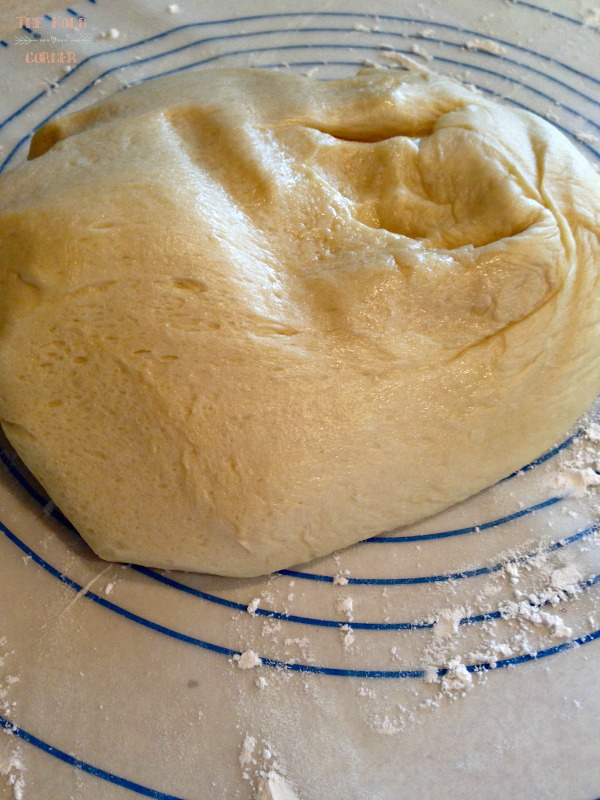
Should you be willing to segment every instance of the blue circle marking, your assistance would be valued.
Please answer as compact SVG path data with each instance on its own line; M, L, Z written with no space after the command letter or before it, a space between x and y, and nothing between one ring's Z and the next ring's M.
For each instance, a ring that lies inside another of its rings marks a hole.
M185 593L215 604L224 606L239 611L247 612L247 604L238 603L187 585L147 567L129 564L128 568L138 572L153 580ZM256 608L255 615L281 620L286 622L340 628L346 623L341 621L293 615L268 609ZM386 623L353 622L352 628L370 630L415 630L433 627L433 623L425 621ZM0 448L0 460L32 498L41 506L45 506L45 500L16 469L5 451ZM491 527L516 519L526 513L530 513L555 504L564 498L556 497L504 518L487 524ZM78 536L76 529L60 511L53 507L49 514ZM499 614L493 613L489 615L480 615L465 618L458 623L462 625L498 618ZM586 537L595 531L591 528L576 534L571 539L569 543ZM596 583L595 578L582 583L581 588L586 588ZM457 533L452 530L433 535L443 537ZM333 578L328 576L320 576L324 582L333 582ZM551 549L559 549L560 542L553 544ZM505 568L507 562L503 562L498 568ZM278 574L288 574L292 571L282 571ZM459 529L459 534L470 529ZM525 561L530 556L522 556ZM305 577L307 573L297 573ZM424 582L437 582L432 579ZM485 524L476 527L484 528ZM434 579L439 576L429 576Z
M509 564L517 564L524 563L531 558L530 554L486 567L481 567L473 569L435 575L401 578L363 578L347 577L348 585L408 585L452 582L498 572L505 568ZM554 543L550 546L536 552L536 554L549 554L598 532L600 526L594 525ZM284 569L279 571L279 574L295 578L321 582L333 583L334 576L308 572Z
M90 764L42 740L0 714L0 728L53 757L77 769L107 782L114 784L143 796L157 800L184 800L183 798L151 789L147 787Z
M584 429L580 427L580 429L556 446L544 454L518 470L512 473L501 481L502 482L510 480L539 466L549 460L568 447L577 439L581 437L584 433Z
M88 590L82 596L128 620L175 640L231 658L242 656L241 651L209 642L177 631L159 624L132 612ZM403 670L390 672L378 670L351 670L325 667L293 662L285 662L277 659L261 658L261 665L292 671L346 677L385 677L389 678L424 677L424 670ZM77 592L82 592L84 587L57 569L31 548L6 526L0 521L0 529L8 539L37 564L67 587Z
M587 27L583 21L569 16L563 13L557 12L547 8L540 7L525 0L514 0L514 2L524 7L541 12L548 16L557 18L574 24L580 27Z
M130 564L130 568L154 580L176 589L192 596L207 600L241 612L247 612L247 605L209 594L194 588L147 568ZM293 615L257 607L252 613L257 616L280 620L284 622L305 624L319 627L340 628L346 626L349 622ZM435 621L423 620L415 622L400 622L380 623L352 621L351 626L352 630L414 630L433 629ZM501 612L497 611L483 614L468 616L459 620L458 624L462 626L474 624L501 618ZM582 591L596 585L600 580L600 575L595 575L577 584L575 588L577 592ZM551 600L546 600L541 606L551 605Z
M82 592L84 597L130 621L175 640L233 659L242 655L241 651L206 641L180 632L150 620L106 599L89 590L84 591L84 587L57 569L31 548L4 524L0 521L0 529L8 539L37 564L64 585L77 592ZM421 669L389 670L354 669L320 666L298 662L288 662L267 657L260 657L260 665L289 671L339 677L385 679L414 678L425 678L425 672ZM588 643L600 637L600 629L547 649L500 660L494 663L484 662L467 666L467 671L475 673L511 666L536 660L571 649L576 646ZM590 534L590 529L568 538L571 542ZM438 677L442 677L448 673L448 668L438 668ZM568 539L556 543L555 546L566 546Z
M447 538L481 532L498 527L552 506L565 500L565 496L554 496L546 500L497 519L472 526L427 534L420 534L400 536L392 536L382 535L363 540L362 544L380 544L417 542Z

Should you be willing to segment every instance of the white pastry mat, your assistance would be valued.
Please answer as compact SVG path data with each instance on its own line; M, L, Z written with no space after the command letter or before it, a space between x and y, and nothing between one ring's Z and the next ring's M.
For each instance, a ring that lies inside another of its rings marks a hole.
M600 647L598 515L594 487L597 449L579 425L551 452L519 474L435 518L310 564L263 579L235 580L106 564L93 556L2 442L4 469L0 475L0 763L0 798L17 800L114 800L136 796L172 800L272 797L306 800L377 800L463 798L593 800L600 795ZM297 70L322 78L351 74L366 61L397 68L405 56L549 118L570 136L596 166L599 162L600 12L578 2L443 1L373 0L366 15L363 2L182 2L174 14L165 2L80 1L47 14L37 28L6 27L0 38L0 160L6 169L25 158L29 134L47 118L82 107L128 84L188 67L251 66ZM34 62L42 50L71 61L71 69Z

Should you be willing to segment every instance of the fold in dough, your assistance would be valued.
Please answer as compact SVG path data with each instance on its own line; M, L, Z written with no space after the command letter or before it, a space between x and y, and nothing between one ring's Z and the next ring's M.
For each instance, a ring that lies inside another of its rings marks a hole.
M566 139L543 119L490 101L445 77L370 69L350 79L326 82L261 70L201 70L145 83L40 129L32 142L29 162L0 178L0 418L11 444L93 549L104 559L249 577L298 563L435 513L495 482L551 447L600 390L599 269L600 183L595 171Z

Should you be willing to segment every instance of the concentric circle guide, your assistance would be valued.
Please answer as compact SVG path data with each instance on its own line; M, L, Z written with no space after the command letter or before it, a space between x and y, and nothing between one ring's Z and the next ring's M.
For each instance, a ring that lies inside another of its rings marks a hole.
M507 65L537 76L597 108L597 100L574 85L516 58L513 54L534 58L575 80L584 79L600 86L600 80L554 58L502 39L484 37L508 49L502 57L487 53L476 53L482 63L473 63L435 53L435 63L472 70L481 78L480 90L498 97L497 92L484 85L486 81L500 79L525 90L542 100L554 101L551 95L516 78L503 74L498 69ZM102 57L128 53L152 44L168 46L170 39L179 33L250 22L268 25L277 20L288 20L308 15L326 23L333 19L336 25L321 25L302 30L302 35L317 36L350 32L342 23L365 18L357 13L311 11L247 16L174 27L162 33L107 52L92 54L57 82L61 85L73 83L77 71L94 62L100 67ZM211 42L251 42L252 37L275 35L283 32L275 27L245 33L234 32L200 39L145 57L130 60L99 72L65 102L36 123L32 130L21 138L0 164L0 172L12 163L34 131L91 90L95 81L130 67L138 68ZM215 64L232 56L267 54L290 56L317 49L337 55L342 47L361 56L354 59L325 61L329 66L362 67L362 53L377 51L377 44L340 44L312 41L281 47L251 47L234 49L184 65L140 78L138 82L208 64ZM47 743L5 717L0 717L0 726L16 737L79 770L140 795L158 800L184 800L180 797L152 789L76 758L64 750ZM556 496L495 520L455 530L414 536L379 536L365 544L395 544L480 533L562 501L564 497ZM217 652L229 658L239 655L239 651L190 637L141 617L88 590L84 596L105 608L159 633ZM423 677L423 670L347 670L263 659L264 666L342 677L381 678ZM387 15L377 15L382 24L423 25L434 29L435 35L427 36L427 44L444 47L449 51L464 50L464 45L446 37L454 34L480 36L479 32L433 21ZM538 660L583 645L600 638L599 630L538 652L499 661L495 664L483 663L467 666L469 672L480 672ZM9 540L62 583L78 593L85 588L52 566L1 522L0 529ZM191 588L152 570L134 567L149 579L165 583L174 589L243 611L242 605ZM336 627L342 625L337 621L295 617L257 608L257 615L281 618L288 622ZM41 92L0 123L0 130L16 121L26 112L32 112L47 93ZM537 14L554 17L574 26L582 26L580 21L521 0L518 4ZM563 103L562 110L599 131L599 122ZM23 487L39 502L35 489L16 473L8 456L3 452L0 457ZM596 531L590 527L555 543L550 547L564 547ZM282 574L308 580L331 581L331 577L285 569ZM431 627L432 622L424 621L390 623L386 628L413 629ZM322 66L323 60L287 61L285 66L300 68ZM490 614L460 619L461 626L490 619ZM578 144L596 158L600 158L600 152L587 141L580 140ZM385 625L352 622L355 628L386 629ZM383 29L370 32L394 40L398 32ZM580 588L590 588L600 582L600 575L586 580ZM551 457L547 454L523 469L528 471ZM554 123L567 135L577 137L577 132ZM507 103L523 108L529 107L511 98L504 98ZM268 69L284 65L279 61L260 65ZM69 523L57 511L54 515L63 523ZM396 52L411 56L411 52L398 48ZM408 32L403 40L419 38ZM570 444L570 440L560 445L556 452ZM451 577L470 577L465 572ZM363 583L378 583L367 579Z
M363 585L409 585L450 582L499 572L508 566L527 563L532 554L525 554L516 558L501 561L494 565L445 574L403 578L346 578L348 584ZM128 564L129 568L153 580L192 596L239 611L247 611L247 606L189 586L149 568ZM491 522L467 528L427 535L434 538L440 538L474 532L478 533L510 522L561 502L565 497L552 497L550 499ZM340 621L298 616L258 607L252 612L257 616L289 622L324 627L342 628L346 623ZM84 588L43 559L0 522L0 530L37 563L64 583L80 592ZM352 629L375 630L420 630L433 628L434 622L427 620L412 622L377 623L353 621ZM25 491L42 507L46 507L46 500L15 467L10 456L0 448L0 460ZM536 556L554 552L598 533L598 526L593 525L555 542L544 549L535 551ZM335 581L332 576L302 572L286 569L276 574L329 583ZM501 618L499 611L486 614L465 617L457 624L466 625ZM49 514L72 533L77 535L77 531L60 510L53 507ZM600 580L600 574L582 581L577 588L583 590L596 585ZM531 464L539 465L549 458L547 454ZM400 537L400 541L422 540L418 537ZM564 449L561 445L548 452L555 454ZM371 539L364 543L372 543Z

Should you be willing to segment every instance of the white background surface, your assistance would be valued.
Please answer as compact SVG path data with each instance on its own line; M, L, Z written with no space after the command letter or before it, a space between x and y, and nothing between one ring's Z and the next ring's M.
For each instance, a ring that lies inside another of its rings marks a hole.
M392 535L406 537L481 527L460 535L359 546L298 569L330 580L285 575L246 581L185 574L164 574L179 586L159 582L161 576L99 561L45 504L16 461L0 477L0 716L17 731L0 737L0 797L33 800L114 800L137 796L191 800L268 797L260 776L273 766L300 800L380 800L483 797L522 800L593 800L600 795L600 641L587 641L600 627L598 610L600 561L593 533L559 548L555 545L595 524L595 508L581 499L561 499L532 513L521 513L561 495L553 478L576 443L544 463L435 518ZM51 16L84 16L90 41L75 42L78 29L59 34L71 40L44 44L47 51L73 50L79 63L67 76L60 67L26 63L25 52L39 52L43 43L19 45L14 36L29 35L7 23L0 44L1 158L8 169L25 158L29 134L47 117L79 108L138 80L183 67L254 66L299 70L323 78L351 74L367 59L396 67L389 48L548 117L565 130L595 165L599 160L600 31L581 24L584 7L578 2L517 3L494 0L420 3L373 1L366 15L363 2L181 3L181 13L168 14L166 2L127 3L83 0ZM464 625L444 642L446 662L454 656L473 670L494 643L513 648L497 670L472 671L462 690L424 682L421 671L431 663L435 632L430 623L444 609L463 609L462 619L495 610L502 601L545 588L552 569L575 568L586 585L578 595L551 609L573 630L569 637L556 637L548 626L497 620ZM517 562L518 577L495 566L553 546L541 569ZM344 647L339 601L352 597L354 643ZM241 671L232 656L251 648L267 661L261 667ZM469 49L466 45L484 37L504 48L501 54ZM254 763L239 764L246 734L255 738ZM330 578L345 569L352 582L335 586ZM255 597L260 599L258 617L243 610ZM520 664L520 653L549 654ZM398 629L398 622L425 623L425 627ZM41 35L57 35L47 19ZM113 27L118 38L99 38Z

